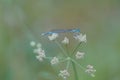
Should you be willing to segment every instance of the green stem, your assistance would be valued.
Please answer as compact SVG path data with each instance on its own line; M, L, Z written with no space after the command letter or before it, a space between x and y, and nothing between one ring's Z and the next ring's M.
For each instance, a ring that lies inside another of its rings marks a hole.
M66 69L68 70L70 65L70 61L68 61L67 64Z
M73 62L77 65L84 70L86 69L83 67L73 59L71 59L72 61Z
M55 42L59 47L61 49L63 53L63 56L64 54L67 58L67 56L65 51L58 41L55 40Z
M70 56L68 48L68 44L64 45L66 46L66 51L68 55L69 56Z
M74 73L75 80L79 80L78 77L76 67L74 62L72 60L72 64Z
M74 49L71 55L72 56L76 51L79 47L82 42L80 42Z

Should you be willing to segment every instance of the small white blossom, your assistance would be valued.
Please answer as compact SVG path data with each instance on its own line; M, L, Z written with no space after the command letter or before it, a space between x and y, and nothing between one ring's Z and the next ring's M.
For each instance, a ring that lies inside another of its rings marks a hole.
M34 41L31 41L30 44L33 48L36 44Z
M75 56L77 58L75 59L79 59L83 58L85 53L81 52L78 51Z
M46 57L45 52L45 51L40 48L36 49L34 49L34 52L38 54L36 57L39 61L43 61L44 60L42 59Z
M87 64L87 68L85 72L89 74L93 77L95 77L94 73L97 71L92 67L94 66L88 65Z
M66 36L62 42L64 44L69 44L69 40Z
M39 61L43 61L43 58L47 57L46 56L44 52L39 52L39 53L36 57Z
M36 56L36 57L39 61L43 61L43 57L40 55Z
M59 76L60 76L65 79L70 76L69 72L65 69L66 70L61 70L59 74Z
M36 54L41 55L45 55L45 51L43 50L40 51Z
M49 40L51 40L51 41L56 39L58 36L58 34L56 33L54 33L50 36L48 36Z
M52 61L51 59L51 64L53 65L59 63L59 59L57 57L53 57Z
M38 43L36 46L39 48L41 48L42 44L41 46L41 43Z
M37 48L33 50L34 53L38 53L43 49L41 48Z
M86 34L82 35L83 34L79 34L74 36L75 39L80 41L81 42L87 42L86 38Z

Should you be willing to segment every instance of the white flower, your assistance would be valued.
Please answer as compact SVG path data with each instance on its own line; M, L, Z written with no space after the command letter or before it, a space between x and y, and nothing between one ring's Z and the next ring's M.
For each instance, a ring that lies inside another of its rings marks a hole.
M86 38L86 34L82 35L83 34L78 34L74 36L75 39L80 41L81 42L87 42Z
M70 76L69 72L65 69L66 70L61 70L59 74L59 76L60 76L65 79Z
M58 36L58 34L56 33L54 33L50 36L48 36L49 40L51 40L51 41L56 39Z
M43 49L41 48L37 48L33 50L34 53L38 53Z
M75 56L77 58L75 59L79 59L83 58L85 53L81 52L78 51Z
M36 49L33 51L38 54L36 57L39 61L43 61L43 57L44 59L46 57L45 52L45 51L40 48Z
M36 46L39 48L41 48L42 44L41 46L41 43L38 43Z
M57 57L53 57L52 61L51 59L51 64L53 65L59 63L59 59Z
M64 44L69 44L69 40L66 36L62 42Z
M89 74L93 77L95 77L94 73L97 71L92 67L94 66L88 65L87 64L87 69L84 71Z
M44 59L46 57L45 53L41 52L39 52L39 53L36 57L39 61L43 61L43 57Z
M34 41L31 41L30 44L33 48L36 44Z
M43 61L43 59L44 57L42 57L43 55L39 55L35 57L40 61ZM45 55L44 55L45 56Z

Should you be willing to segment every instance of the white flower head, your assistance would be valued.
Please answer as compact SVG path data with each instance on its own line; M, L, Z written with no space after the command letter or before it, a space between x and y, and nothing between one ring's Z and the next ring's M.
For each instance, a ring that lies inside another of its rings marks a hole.
M65 69L66 70L61 70L59 74L59 76L60 76L65 79L70 76L69 72Z
M45 54L46 53L41 52L35 57L40 61L43 61L43 57L44 59L46 57Z
M59 63L59 59L57 57L53 57L52 61L51 59L51 64L53 65Z
M56 39L58 36L58 34L56 33L52 33L52 35L48 36L49 40L51 40L51 41Z
M43 61L43 57L44 59L46 57L45 52L44 50L40 49L37 50L39 51L36 51L38 55L36 57L39 61Z
M64 44L69 44L69 40L66 36L62 42Z
M87 64L87 69L84 71L89 74L93 77L95 77L94 73L97 71L92 67L94 66L88 65Z
M34 41L31 41L30 44L33 48L36 44Z
M87 42L86 38L86 34L82 35L83 34L78 34L74 36L75 39L80 41L81 42L85 42L86 43Z
M78 51L75 56L77 60L78 59L84 58L84 54L86 53L80 52Z

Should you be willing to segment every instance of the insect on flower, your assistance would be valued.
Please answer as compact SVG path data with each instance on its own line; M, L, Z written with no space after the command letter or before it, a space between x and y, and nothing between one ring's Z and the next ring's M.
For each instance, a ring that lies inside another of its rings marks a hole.
M55 56L54 57L48 56L47 55L45 51L42 47L41 43L39 43L35 44L37 43L33 41L32 40L30 44L33 48L34 46L33 52L38 54L36 56L36 57L41 63L44 59L48 59L52 66L57 65L61 65L62 63L66 63L65 66L63 64L64 68L65 69L60 70L58 74L63 80L69 80L69 78L71 74L70 70L72 65L73 69L73 70L75 78L74 80L80 80L78 79L79 77L77 74L77 70L76 66L80 67L82 69L87 73L91 75L92 77L96 76L94 74L96 71L92 65L88 65L85 69L78 61L78 60L84 58L85 53L84 52L80 52L79 49L79 48L82 43L86 43L87 42L86 35L87 34L82 35L84 34L80 33L80 29L57 29L59 30L54 30L40 34L43 36L47 36L49 40L55 42L55 43L58 47L59 49L60 47L61 52L59 52L63 55L55 54ZM66 35L65 34L64 39L60 40L55 39L58 38L60 33L71 33L73 34L72 38L73 37L72 39L73 39L77 40L78 44L79 45L74 46L76 47L74 48L71 46L73 49L69 49L70 43L73 40L70 40L71 38L68 38L70 37ZM57 53L59 53L58 51ZM64 44L66 45L63 45ZM56 56L58 57L55 57Z

